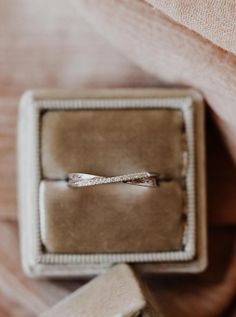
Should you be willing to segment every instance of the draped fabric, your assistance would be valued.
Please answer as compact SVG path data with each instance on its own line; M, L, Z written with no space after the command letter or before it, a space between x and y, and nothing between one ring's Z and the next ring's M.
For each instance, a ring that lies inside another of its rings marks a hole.
M235 55L220 48L205 38L183 26L175 22L158 10L154 10L151 5L144 1L114 0L72 0L79 13L83 15L96 29L131 60L153 75L161 79L165 84L193 86L202 92L212 111L213 117L219 127L230 152L236 163L236 59Z
M176 0L172 1L162 0L145 0L149 3L170 17L177 22L200 34L204 37L208 39L213 43L227 51L236 54L236 2L233 0Z

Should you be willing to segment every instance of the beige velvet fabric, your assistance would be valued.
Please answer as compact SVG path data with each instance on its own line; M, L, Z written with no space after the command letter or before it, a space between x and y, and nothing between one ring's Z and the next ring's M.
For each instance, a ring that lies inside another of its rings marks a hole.
M78 12L78 16L82 15L93 25L95 30L99 32L105 37L125 55L132 61L167 84L176 85L185 85L194 87L198 89L202 92L212 111L215 120L218 125L230 152L236 163L236 131L235 118L236 114L235 110L236 94L236 56L221 49L194 32L176 23L144 1L116 0L70 0Z
M50 111L44 114L42 118L42 170L44 178L53 179L61 179L65 178L68 172L79 172L105 176L114 176L128 173L146 171L156 172L173 177L180 177L183 173L183 153L185 146L184 126L182 113L178 110L162 110L94 110L72 111Z
M218 0L214 1L210 0L176 0L172 1L162 0L146 0L151 4L172 18L179 23L180 23L192 30L194 30L220 47L235 54L236 54L236 2L233 0Z
M153 317L158 317L162 316L157 307L153 303L152 297L148 290L142 285L128 265L122 264L113 268L105 274L101 275L90 282L59 303L50 310L42 315L40 317L112 317L134 317L138 316Z
M180 181L163 182L159 188L152 188L123 184L102 185L83 188L69 188L66 182L61 180L65 179L68 172L81 172L109 176L140 171L153 171L168 176L172 179L178 179L184 175L184 154L186 150L186 140L183 117L181 111L164 109L146 110L105 110L49 111L43 114L41 128L41 148L43 177L47 180L42 182L40 190L41 204L40 208L43 242L48 252L68 253L119 252L139 252L179 250L183 247L183 234L185 222L185 191Z
M157 189L152 189L140 186L120 184L92 186L85 188L69 188L65 182L58 182L53 181L41 183L41 189L42 204L40 208L43 221L42 236L43 242L48 252L67 253L138 252L180 250L183 244L183 233L185 222L185 193L178 182L172 182L164 183Z

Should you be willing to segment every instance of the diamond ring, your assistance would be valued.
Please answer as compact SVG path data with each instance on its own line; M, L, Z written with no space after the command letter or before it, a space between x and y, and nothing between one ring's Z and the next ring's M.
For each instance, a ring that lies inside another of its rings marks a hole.
M139 173L134 173L117 176L107 177L81 173L69 173L68 176L68 185L71 187L83 187L99 185L107 184L122 183L141 186L150 187L158 187L159 185L159 176L157 173L145 172L137 172Z

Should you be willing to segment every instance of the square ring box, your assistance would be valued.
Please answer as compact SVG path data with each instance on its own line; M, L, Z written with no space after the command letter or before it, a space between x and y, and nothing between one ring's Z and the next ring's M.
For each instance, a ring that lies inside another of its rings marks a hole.
M204 134L204 109L202 96L197 91L190 89L114 89L116 90L70 91L28 91L22 98L20 106L18 138L18 185L22 258L24 270L30 276L40 277L87 276L102 273L115 264L122 263L130 263L142 272L153 273L199 272L205 269L207 262L206 229L206 204ZM124 183L103 184L76 188L68 186L68 173L84 173L109 177L146 171L156 173L162 177L157 188Z

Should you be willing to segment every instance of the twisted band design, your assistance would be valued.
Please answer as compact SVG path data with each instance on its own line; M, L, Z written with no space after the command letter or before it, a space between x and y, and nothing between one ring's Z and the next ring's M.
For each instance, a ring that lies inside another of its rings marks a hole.
M108 184L121 183L140 186L151 187L158 187L159 185L159 176L157 173L145 172L137 172L139 173L134 173L117 176L107 177L88 174L82 173L69 173L68 176L68 185L71 187L83 187L99 185Z

